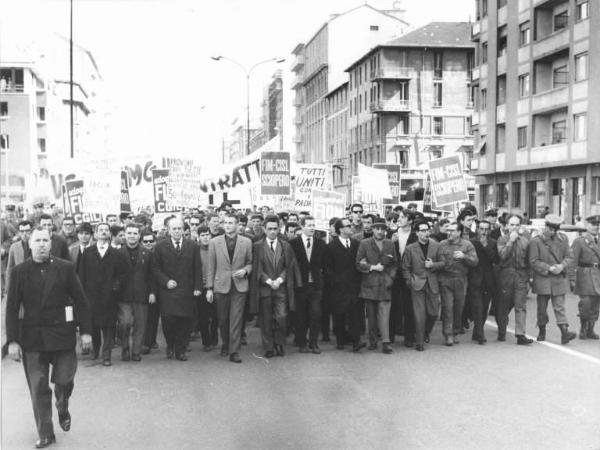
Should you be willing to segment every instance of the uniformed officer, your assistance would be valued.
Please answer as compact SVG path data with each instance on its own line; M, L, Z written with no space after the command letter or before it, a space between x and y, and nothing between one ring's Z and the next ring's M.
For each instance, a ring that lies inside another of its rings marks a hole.
M576 273L575 284L573 292L580 297L580 301L578 305L581 325L579 336L580 339L599 339L599 335L594 333L594 325L598 319L600 306L600 252L599 235L600 215L595 215L586 218L586 225L587 231L579 237L575 239L572 245L573 261Z
M538 341L545 340L546 325L549 321L547 311L548 301L551 300L557 324L561 332L561 343L566 344L577 336L574 332L568 332L568 323L565 310L565 296L567 292L567 271L572 260L572 256L567 237L558 231L562 222L559 216L549 213L545 218L545 230L530 241L528 253L530 266L533 271L533 292L537 294L537 323L539 330Z

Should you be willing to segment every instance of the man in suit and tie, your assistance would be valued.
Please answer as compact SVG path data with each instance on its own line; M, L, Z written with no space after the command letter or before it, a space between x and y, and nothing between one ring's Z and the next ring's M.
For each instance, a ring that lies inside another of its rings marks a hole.
M79 270L79 275L82 285L91 305L92 311L92 322L93 328L92 337L94 348L94 359L98 358L102 349L103 366L112 366L111 354L114 341L117 315L118 303L127 269L126 261L116 250L110 246L110 231L107 223L100 223L96 225L97 243L85 249L80 259Z
M168 221L168 237L158 242L154 248L153 263L153 268L158 294L163 330L167 344L167 359L175 358L180 361L187 361L185 350L192 327L195 309L194 305L195 297L200 297L202 290L202 273L199 250L196 244L188 239L183 239L183 221L179 218L175 217Z
M358 297L361 275L356 268L355 263L359 242L351 238L352 232L352 223L347 217L336 221L334 225L336 235L328 245L326 269L326 274L329 284L331 296L331 304L334 320L334 331L336 338L336 347L339 351L344 349L346 317L349 317L349 333L354 352L358 352L367 345L360 342L360 323L364 313L364 301Z
M378 335L382 335L383 353L392 354L392 349L389 332L389 325L391 301L391 290L397 267L397 260L395 248L392 241L385 238L387 227L385 219L378 217L373 225L374 233L373 237L361 241L358 250L355 261L357 269L363 274L360 287L359 296L366 300L369 331L370 350L375 350L377 346Z
M62 259L69 260L70 257L67 242L66 240L53 231L54 225L52 216L48 214L41 214L39 221L40 226L44 227L50 233L51 237L51 251L50 249L52 255Z
M32 221L25 220L18 223L18 228L19 240L13 243L10 247L8 253L8 257L6 277L6 282L7 284L6 291L8 291L10 280L11 271L19 264L26 260L30 255L31 253L29 245L29 241L33 227Z
M321 351L317 343L319 331L321 326L321 309L325 263L327 248L325 243L320 239L315 239L315 218L309 215L305 215L300 220L300 225L303 233L290 241L297 261L301 276L301 287L296 288L295 294L296 312L295 318L296 324L296 343L301 353L309 353L320 354ZM309 331L308 348L307 347L307 330Z
M79 269L79 265L81 256L86 248L87 248L93 243L92 239L93 233L93 229L90 223L86 222L82 222L77 229L77 234L78 240L69 246L70 259L75 265L77 272Z
M69 248L73 244L77 242L78 238L74 218L71 216L67 216L63 218L61 231L57 233L60 236L65 239Z
M224 224L225 234L212 238L209 243L207 285L206 297L208 302L215 301L222 341L221 356L230 356L230 361L236 363L242 363L240 356L241 339L244 317L244 308L249 287L249 276L252 270L252 240L238 234L238 217L234 214L225 215Z
M429 342L429 337L439 313L440 303L439 285L436 272L442 269L445 264L439 253L439 243L429 237L430 229L429 224L425 221L419 221L413 226L417 234L418 241L407 245L402 260L402 272L407 285L410 289L414 315L416 346L416 351L424 351L424 342Z
M71 262L55 258L50 254L51 242L50 234L42 227L33 231L30 241L32 258L15 267L11 274L11 281L7 299L6 327L9 355L18 362L22 359L29 388L39 437L34 447L43 449L56 441L52 419L52 391L48 382L53 381L59 424L64 431L70 431L71 419L68 407L70 397L73 391L77 362L75 350L77 325L81 334L82 348L91 346L91 322L89 305ZM22 308L24 317L21 326L18 314ZM49 379L49 365L52 365L52 375Z
M263 346L265 350L265 357L284 356L285 352L286 325L287 313L289 309L295 309L294 296L294 287L299 274L296 277L297 267L293 250L288 243L279 236L279 218L274 215L268 215L264 222L265 238L253 244L253 262L250 313L261 315L261 333Z
M140 230L137 224L131 223L125 226L126 245L118 250L128 264L128 273L123 288L121 300L118 306L118 333L121 339L122 351L122 361L132 360L136 362L141 361L141 353L147 317L148 305L156 302L153 283L152 264L152 252L139 244ZM131 335L132 340L131 353L129 344Z

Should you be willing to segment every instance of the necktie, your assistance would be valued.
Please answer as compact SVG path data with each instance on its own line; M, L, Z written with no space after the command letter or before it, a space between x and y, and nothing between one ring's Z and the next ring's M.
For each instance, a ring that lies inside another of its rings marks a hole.
M274 252L274 241L270 241L270 246L272 251Z
M598 243L598 236L594 236L594 241L597 246Z
M346 248L349 249L350 247L350 243L348 239L346 239Z
M310 238L307 238L307 243L306 248L309 249L310 249L311 245L311 241Z
M176 251L179 252L181 248L180 245L180 241L176 241Z

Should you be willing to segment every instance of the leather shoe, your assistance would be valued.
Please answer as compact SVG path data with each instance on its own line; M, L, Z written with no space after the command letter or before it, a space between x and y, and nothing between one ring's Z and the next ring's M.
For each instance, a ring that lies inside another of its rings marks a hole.
M430 343L430 339L429 335L426 335L424 339L425 344L426 343Z
M112 366L112 364L111 360L107 359L104 359L102 365L103 363L103 366L107 367Z
M130 361L131 359L130 353L129 349L125 348L123 348L121 354L121 360L124 361Z
M276 356L278 356L282 357L285 355L285 351L283 345L279 344L280 345L275 345L275 350Z
M447 336L445 339L445 345L448 346L453 346L453 340L451 336Z
M368 350L376 350L377 348L377 344L375 343L373 343L368 346Z
M517 335L517 345L528 345L533 343L533 339L527 338L526 336L522 335Z
M404 342L404 346L408 348L412 348L414 346L414 342L405 339Z
M232 353L229 358L231 362L237 363L241 363L242 361L238 353Z
M353 344L353 352L356 353L360 352L361 349L366 347L366 343L364 342L361 342Z
M454 344L458 345L460 342L457 336L454 336L453 339L453 344Z
M56 442L56 439L54 435L51 435L53 436L41 438L35 442L35 448L44 448Z
M314 354L321 354L321 351L317 344L313 344L315 345L310 346L310 351Z
M271 358L275 356L275 354L273 350L267 350L265 354L265 358Z
M150 353L150 347L146 346L144 346L142 347L142 351L141 353L145 355L151 354Z
M204 345L202 349L203 352L208 352L212 351L212 346L210 345Z
M132 354L131 359L132 361L136 362L140 362L141 360L142 359L140 354Z
M184 352L176 355L175 358L180 361L187 361L188 359Z
M498 335L497 340L502 342L506 341L506 336L505 332L499 332Z
M151 345L151 349L158 349L158 344L155 342Z
M62 430L66 432L70 431L71 423L71 418L70 414L67 410L64 414L59 414L58 416L59 420L59 424Z
M424 346L420 344L417 344L415 348L416 348L416 350L420 352L424 351Z
M391 354L393 351L392 347L390 343L383 343L383 353L386 354Z
M484 338L482 339L478 339L477 341L479 345L483 345L488 341Z
M307 347L305 346L303 346L299 348L299 352L302 353L308 353L309 351Z
M229 352L228 353L228 349L223 346L221 349L220 354L223 358L224 357L228 356Z

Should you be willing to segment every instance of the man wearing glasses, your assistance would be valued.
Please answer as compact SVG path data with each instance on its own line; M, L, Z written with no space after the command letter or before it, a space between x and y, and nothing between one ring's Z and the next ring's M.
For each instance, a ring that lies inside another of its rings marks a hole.
M57 234L61 236L66 240L68 246L70 246L74 243L78 241L78 239L76 231L74 218L72 216L68 216L63 219L61 232Z
M563 346L576 337L575 333L568 331L568 322L565 307L565 296L567 292L567 271L572 260L572 256L567 237L558 231L562 222L561 217L549 213L545 218L545 228L543 232L531 240L528 253L529 262L533 272L533 282L532 291L537 294L537 324L539 328L538 342L545 340L546 325L549 320L547 312L548 303L551 299L557 324L561 332L561 342Z
M160 311L158 302L148 304L148 312L145 329L144 338L144 344L142 347L142 354L149 354L152 349L157 349L158 345L156 341ZM141 242L144 248L152 252L156 242L154 234L149 230L141 232Z
M363 209L362 204L356 203L350 207L351 214L352 226L351 230L353 235L355 235L363 231L362 217L363 213Z
M8 293L8 285L10 281L11 272L14 268L16 266L24 261L32 255L29 246L29 241L33 226L32 222L26 220L19 222L18 227L19 240L11 245L9 249L8 256L6 276L6 290Z

